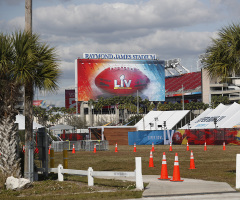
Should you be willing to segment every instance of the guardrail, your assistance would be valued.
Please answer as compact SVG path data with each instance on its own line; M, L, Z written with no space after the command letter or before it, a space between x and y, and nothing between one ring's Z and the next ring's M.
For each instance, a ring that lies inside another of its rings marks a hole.
M142 169L141 157L135 157L135 170L134 172L114 171L94 171L91 166L90 168L89 166L88 170L80 170L68 169L64 169L62 165L58 165L58 168L49 168L49 172L57 173L58 175L58 181L63 181L64 179L63 175L65 174L63 173L78 175L84 176L88 176L88 186L93 186L94 184L94 177L99 177L99 176L103 177L107 176L116 177L135 177L136 185L136 189L143 190L144 188L143 186Z

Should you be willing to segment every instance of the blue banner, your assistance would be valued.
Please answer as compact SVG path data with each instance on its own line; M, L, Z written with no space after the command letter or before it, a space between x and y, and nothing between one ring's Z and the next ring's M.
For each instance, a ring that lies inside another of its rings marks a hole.
M156 130L150 131L144 131L128 132L128 141L129 145L134 145L135 142L136 144L137 145L152 145L152 143L159 145L164 145L164 130ZM168 134L166 134L166 138L168 141Z

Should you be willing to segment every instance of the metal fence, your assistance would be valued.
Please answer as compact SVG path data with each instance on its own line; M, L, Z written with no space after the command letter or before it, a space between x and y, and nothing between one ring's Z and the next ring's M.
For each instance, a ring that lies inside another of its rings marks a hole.
M52 141L51 146L51 148L53 148L55 152L60 152L64 150L64 149L68 150L72 150L73 148L73 144L76 151L84 150L87 151L93 151L94 149L94 144L96 144L96 150L99 151L105 151L109 149L108 147L109 145L108 141L104 140L105 141L95 140L81 140L77 141Z

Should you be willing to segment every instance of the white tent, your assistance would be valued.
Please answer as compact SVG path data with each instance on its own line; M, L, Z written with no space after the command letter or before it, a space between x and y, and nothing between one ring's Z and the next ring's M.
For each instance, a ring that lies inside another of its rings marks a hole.
M24 115L20 115L20 114L16 116L16 120L15 123L18 123L18 129L21 130L25 130L25 116ZM43 126L35 122L33 122L33 129L36 129L44 127Z
M52 132L53 131L54 134L59 134L63 133L63 130L65 130L65 133L72 133L74 129L74 127L69 125L58 124L58 125L53 126L49 128Z
M137 130L160 130L164 128L164 125L166 125L165 128L170 130L171 129L179 123L190 111L188 110L175 110L173 111L151 111L135 125L137 128ZM166 122L166 124L163 123Z
M189 127L185 125L180 129L209 129L217 127L218 128L232 128L237 125L240 121L240 106L238 103L234 103L230 105L226 105L220 104L214 109L208 109L206 110L200 115L198 117L191 121Z

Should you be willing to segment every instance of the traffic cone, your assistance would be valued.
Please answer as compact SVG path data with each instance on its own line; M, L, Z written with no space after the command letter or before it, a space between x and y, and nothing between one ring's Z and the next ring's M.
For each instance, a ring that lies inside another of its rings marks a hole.
M154 152L155 151L154 147L154 143L152 143L152 150L150 151Z
M24 144L22 149L23 153L25 153L25 146Z
M118 149L117 144L116 142L115 148L115 152L118 152Z
M163 152L162 165L160 178L157 179L162 180L168 180L171 178L168 178L167 165L165 152Z
M225 143L224 141L223 144L223 150L226 150Z
M206 143L205 141L204 150L205 151L207 151L207 148Z
M172 151L172 145L170 141L170 144L169 151Z
M134 148L133 152L136 152L136 143L134 143Z
M96 143L94 143L94 153L96 153Z
M75 154L75 147L73 143L73 146L72 153Z
M187 149L185 150L189 151L189 145L187 141Z
M50 155L51 144L50 146L49 144L49 148L48 153Z
M197 169L195 168L194 155L193 157L193 153L191 150L190 161L190 168L188 169Z
M153 155L151 150L150 152L150 156L149 163L149 167L154 167L153 160Z
M180 172L178 159L178 155L176 152L175 157L174 166L172 179L169 181L177 181L175 182L180 181L184 181L180 179Z

